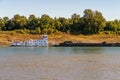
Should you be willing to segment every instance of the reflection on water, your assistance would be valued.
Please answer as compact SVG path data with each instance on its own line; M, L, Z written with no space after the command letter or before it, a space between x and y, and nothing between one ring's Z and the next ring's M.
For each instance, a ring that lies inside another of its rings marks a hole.
M67 55L74 54L114 54L112 53L117 54L119 54L120 50L120 47L0 47L0 55L5 54L3 55L14 54L35 54L33 55L38 54L63 54L61 55L65 54L69 54Z
M120 48L118 47L0 47L0 80L120 80Z

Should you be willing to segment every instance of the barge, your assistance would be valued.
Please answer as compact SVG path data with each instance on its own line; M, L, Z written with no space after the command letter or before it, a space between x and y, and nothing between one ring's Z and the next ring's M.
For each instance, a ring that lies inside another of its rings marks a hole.
M108 43L104 41L105 42L99 43L74 43L71 41L66 41L62 43L61 43L58 45L53 45L56 47L120 47L120 43Z

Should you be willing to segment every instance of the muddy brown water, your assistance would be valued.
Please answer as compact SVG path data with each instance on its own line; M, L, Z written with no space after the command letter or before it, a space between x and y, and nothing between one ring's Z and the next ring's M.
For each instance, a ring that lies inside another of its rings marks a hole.
M118 47L106 47L96 47L98 48L93 47L89 47L77 48L73 47L69 48L54 48L56 47L48 48L45 47L41 48L32 48L18 47L20 48L12 47L14 48L8 47L1 47L0 50L0 80L120 80L120 48Z

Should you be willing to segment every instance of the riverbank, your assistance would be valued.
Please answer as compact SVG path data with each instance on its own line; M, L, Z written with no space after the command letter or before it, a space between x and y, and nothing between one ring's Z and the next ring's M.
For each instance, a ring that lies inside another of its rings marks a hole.
M87 35L89 36L81 35L73 35L60 33L58 34L54 34L48 35L49 44L53 44L57 45L66 41L72 41L74 43L101 43L105 41L105 42L110 43L119 43L120 41L120 36L118 35L113 34L109 35L104 35L106 34L102 35ZM30 39L41 39L41 35L37 34L26 34L28 33L24 34L17 33L7 32L0 32L0 44L3 45L9 45L14 41L18 41L23 40L21 41L26 41Z

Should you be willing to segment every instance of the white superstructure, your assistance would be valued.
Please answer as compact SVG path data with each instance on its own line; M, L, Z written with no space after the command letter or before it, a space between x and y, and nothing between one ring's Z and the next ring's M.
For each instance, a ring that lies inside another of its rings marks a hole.
M42 39L38 40L40 39L33 40L31 39L25 42L23 41L17 41L13 42L11 46L31 46L35 47L40 46L48 46L48 36L46 35L42 35Z

